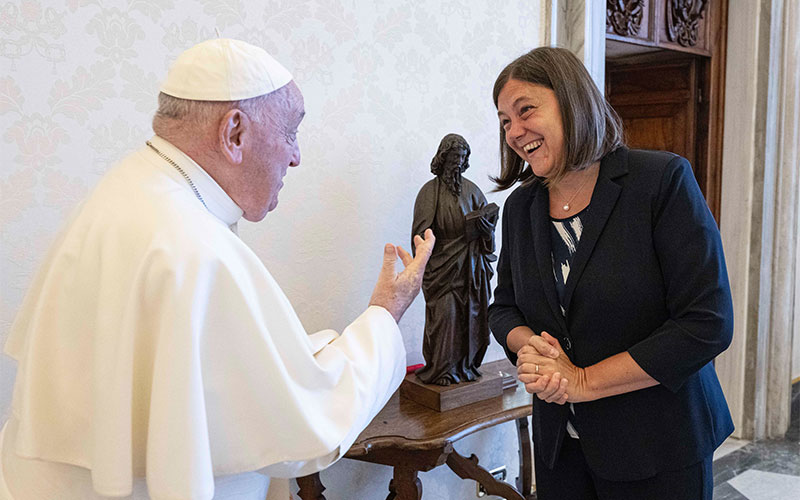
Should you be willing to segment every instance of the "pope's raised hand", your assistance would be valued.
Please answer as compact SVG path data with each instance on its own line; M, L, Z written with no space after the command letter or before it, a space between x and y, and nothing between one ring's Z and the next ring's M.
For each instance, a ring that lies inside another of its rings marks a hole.
M435 238L431 229L426 229L423 238L418 235L414 236L415 258L401 247L388 244L384 246L383 264L369 304L386 308L398 323L406 310L419 292L425 267L429 259L435 243ZM396 272L396 261L399 256L405 267L400 273Z

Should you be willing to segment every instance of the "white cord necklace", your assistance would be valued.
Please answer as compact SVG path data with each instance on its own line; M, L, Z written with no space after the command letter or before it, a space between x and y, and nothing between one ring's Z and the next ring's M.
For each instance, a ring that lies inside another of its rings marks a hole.
M156 148L150 141L146 141L146 145L151 148L154 152L176 169L185 179L191 188L198 199L202 203L204 207L208 210L207 206L195 185L191 179L185 171L175 162L165 154Z

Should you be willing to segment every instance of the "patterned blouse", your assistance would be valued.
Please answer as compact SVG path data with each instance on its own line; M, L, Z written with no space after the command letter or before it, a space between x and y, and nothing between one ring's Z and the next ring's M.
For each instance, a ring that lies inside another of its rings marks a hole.
M585 216L589 208L588 206L576 214L564 219L558 219L551 217L551 245L552 251L551 256L556 289L561 309L562 315L565 315L564 300L567 280L568 280L572 261L577 249L583 230L583 225L581 217ZM579 438L577 431L574 426L570 415L567 422L567 432L574 440ZM571 414L574 414L574 406L570 404Z

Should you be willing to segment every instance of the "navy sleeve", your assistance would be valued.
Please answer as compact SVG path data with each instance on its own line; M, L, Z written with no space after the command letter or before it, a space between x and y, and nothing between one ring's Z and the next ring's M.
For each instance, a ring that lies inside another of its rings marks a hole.
M677 391L687 379L728 347L732 339L733 329L733 307L720 235L715 222L697 184L688 161L676 156L667 166L663 173L654 208L653 239L666 290L666 300L670 318L645 339L630 348L629 352L635 361L651 376L671 391Z

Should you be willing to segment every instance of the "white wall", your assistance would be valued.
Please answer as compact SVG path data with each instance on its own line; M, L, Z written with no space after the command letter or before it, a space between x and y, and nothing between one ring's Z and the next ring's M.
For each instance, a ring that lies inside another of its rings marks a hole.
M490 96L494 78L507 62L543 41L542 2L523 0L417 2L352 0L277 0L258 2L239 0L70 0L66 1L12 0L0 8L0 127L3 164L0 168L0 343L4 343L16 310L45 251L65 217L115 160L139 146L151 135L149 123L158 87L171 60L182 50L221 31L223 36L239 38L261 45L292 71L306 98L307 117L301 127L302 165L288 174L279 207L260 224L241 224L241 237L255 249L287 293L307 329L342 328L365 307L376 277L385 241L408 245L414 198L420 186L430 178L429 163L443 134L462 133L472 146L471 169L465 174L487 192L492 187L486 176L498 170L497 120ZM328 485L327 498L354 498L354 492L375 491L368 497L385 495L389 469L344 461L322 476ZM462 453L477 452L487 468L507 463L513 480L517 443L511 423L465 440ZM475 487L442 468L422 475L426 498L472 498ZM419 362L424 306L420 297L401 322L411 364ZM14 361L0 355L0 420L8 415L15 370ZM486 360L503 356L495 344ZM505 195L487 194L489 200L501 203Z

